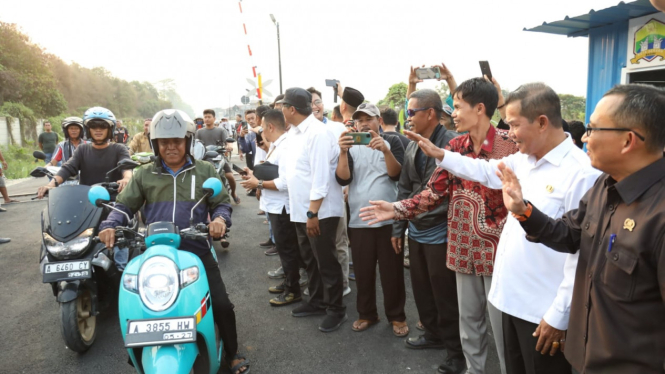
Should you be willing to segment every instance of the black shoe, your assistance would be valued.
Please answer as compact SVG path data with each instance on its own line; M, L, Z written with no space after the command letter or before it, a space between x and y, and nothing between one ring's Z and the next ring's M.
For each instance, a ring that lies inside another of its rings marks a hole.
M274 242L273 244L272 239L269 238L267 241L259 244L261 248L262 247L270 247L274 246Z
M283 293L281 294L275 298L271 299L269 302L271 306L283 306L298 302L302 300L302 298L300 295L296 296L292 293Z
M1 207L0 208L0 212L6 212L6 209Z
M348 315L346 313L342 316L329 316L331 315L326 316L320 325L319 330L323 332L331 332L337 330L341 325L344 322L348 319Z
M443 364L438 367L437 372L441 374L460 374L465 371L467 367L466 364L465 359L447 359Z
M3 244L8 243L12 240L9 238L0 238L0 244Z
M285 287L284 283L282 283L276 286L269 287L269 292L273 294L280 294L284 292L285 291Z
M276 250L276 246L272 246L272 247L265 251L264 254L267 256L274 256L279 254L277 248Z
M293 309L291 313L293 317L304 317L318 315L325 315L326 313L325 309L319 308L314 307L307 303L300 306Z
M426 339L424 335L417 336L419 337L408 338L405 342L406 347L412 349L444 349L445 347L441 341L431 341Z
M354 272L350 272L352 273L349 273L348 279L352 281L356 281L356 277Z

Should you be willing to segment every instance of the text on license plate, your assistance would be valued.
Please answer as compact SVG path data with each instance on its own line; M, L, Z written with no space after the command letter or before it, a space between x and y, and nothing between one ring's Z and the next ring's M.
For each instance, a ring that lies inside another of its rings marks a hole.
M75 261L71 262L67 262L48 264L45 265L44 273L46 274L55 273L76 271L85 270L89 270L90 262L88 261Z
M175 318L177 319L142 321L130 321L128 331L127 329L127 334L136 334L158 332L180 331L185 330L190 330L194 329L196 324L194 318ZM189 336L183 336L173 337L173 339L180 339L191 338L191 331ZM183 334L182 332L177 334Z

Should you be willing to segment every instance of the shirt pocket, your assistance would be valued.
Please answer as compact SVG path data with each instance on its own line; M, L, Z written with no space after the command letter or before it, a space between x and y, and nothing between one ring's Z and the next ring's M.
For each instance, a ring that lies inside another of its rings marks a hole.
M612 251L607 251L601 247L602 250L605 250L605 265L601 277L602 283L604 284L605 292L614 298L621 301L631 301L634 293L636 273L635 272L639 258L629 250L616 241L612 247Z

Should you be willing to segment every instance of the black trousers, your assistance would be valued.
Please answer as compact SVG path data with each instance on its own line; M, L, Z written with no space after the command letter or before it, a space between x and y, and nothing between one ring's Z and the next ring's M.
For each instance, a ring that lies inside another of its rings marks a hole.
M359 318L372 321L379 318L376 303L376 268L378 263L380 277L384 298L384 308L388 321L404 322L406 318L404 310L405 302L405 290L403 265L404 257L403 251L396 255L391 243L392 225L387 225L375 228L349 228L349 236L355 245L352 256L356 278L357 292L357 307Z
M247 153L246 155L245 153L246 162L246 166L251 170L255 169L254 168L254 156L256 156L252 153Z
M298 244L298 239L295 224L290 221L290 214L286 213L286 209L283 207L282 214L277 214L269 213L269 220L271 224L275 243L286 278L284 282L286 293L292 293L296 296L300 296L301 292L299 283L300 277L299 269L302 262Z
M225 354L229 357L233 357L236 353L238 349L236 321L234 306L230 301L228 297L218 264L211 252L207 252L206 254L200 257L206 271L210 292L213 309L214 320L218 327L223 342Z
M443 342L449 358L464 360L461 344L459 325L459 314L457 296L456 277L455 272L447 268L446 263L447 244L424 244L408 238L410 254L410 270L412 282L413 293L420 319L425 329L425 339Z
M301 256L305 263L309 281L308 287L310 294L309 304L316 308L326 309L328 315L343 316L346 312L346 307L343 302L343 272L340 264L337 259L336 250L336 233L340 217L332 217L319 220L320 235L315 237L307 237L306 223L295 223Z
M504 338L504 353L507 372L511 374L571 374L571 366L565 358L562 352L559 349L553 357L548 354L543 355L535 349L538 339L532 335L538 325L502 312L502 319Z

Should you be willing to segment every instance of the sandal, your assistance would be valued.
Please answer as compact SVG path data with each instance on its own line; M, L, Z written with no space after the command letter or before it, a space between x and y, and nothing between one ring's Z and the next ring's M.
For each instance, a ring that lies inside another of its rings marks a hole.
M377 319L372 321L370 320L359 319L352 324L352 330L356 332L361 332L366 330L373 325L374 325L380 321L379 317ZM356 325L357 324L361 327L355 327Z
M234 374L238 372L242 374L249 374L250 370L249 365L250 367L250 362L243 356L238 353L236 353L233 358L233 359L228 362L230 369L231 373ZM236 360L242 360L241 362L236 365L232 367L231 366L233 361L235 361ZM243 367L247 369L244 371L239 371Z
M409 333L409 329L406 322L393 321L391 322L393 329L393 334L398 337L403 337L408 335ZM395 328L404 328L402 327L406 327L406 331L403 333L398 333Z
M425 329L421 321L419 320L416 325L416 328L421 331L425 331Z

